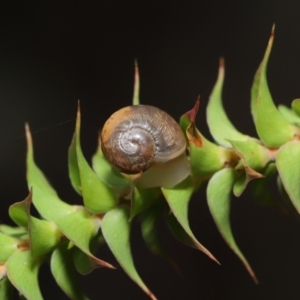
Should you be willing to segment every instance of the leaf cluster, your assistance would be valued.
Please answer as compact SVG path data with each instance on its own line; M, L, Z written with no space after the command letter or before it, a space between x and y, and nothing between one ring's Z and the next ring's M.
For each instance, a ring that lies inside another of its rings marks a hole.
M103 243L107 244L121 266L132 280L152 299L157 299L140 277L135 267L130 246L130 235L132 220L136 218L140 221L144 240L151 251L166 258L172 265L176 266L159 240L158 227L161 218L165 219L170 230L180 241L203 252L214 261L219 263L210 251L197 240L190 228L188 218L188 207L191 196L207 181L207 202L213 218L221 234L229 246L239 258L256 283L257 279L250 265L240 250L233 236L230 223L230 209L232 193L237 197L241 196L250 181L254 180L252 185L257 199L264 203L274 204L267 188L268 182L278 171L277 182L287 204L298 214L300 210L300 170L296 162L300 160L300 99L293 100L291 108L283 106L276 107L272 99L267 82L267 66L274 38L274 27L264 57L255 75L251 91L251 110L255 126L259 139L239 132L228 119L222 104L222 91L225 73L224 59L220 60L219 73L207 107L207 122L215 142L210 141L196 128L195 121L199 105L199 98L193 108L181 117L180 125L186 137L190 170L190 174L176 186L168 187L159 184L152 188L143 188L137 185L141 175L127 175L114 170L104 158L100 145L92 159L91 167L81 151L80 136L81 117L79 104L75 130L69 150L68 161L70 181L74 189L83 199L82 205L71 205L60 199L58 195L34 161L33 145L29 127L26 125L27 149L27 178L29 193L26 199L10 206L9 214L16 226L0 225L0 299L9 299L14 286L22 298L38 300L43 299L38 282L39 267L45 262L49 262L53 276L60 288L72 299L88 299L78 287L76 272L87 274L97 267L115 268L113 265L95 256L96 251ZM139 105L139 82L138 69L136 65L134 96L133 105ZM41 218L31 215L31 205L35 206Z

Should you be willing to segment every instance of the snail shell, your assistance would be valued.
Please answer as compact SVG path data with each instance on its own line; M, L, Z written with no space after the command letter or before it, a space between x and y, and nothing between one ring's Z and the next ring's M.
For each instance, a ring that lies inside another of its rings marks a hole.
M186 140L177 122L169 115L165 112L153 106L141 105L136 105L123 108L113 114L106 122L103 128L100 139L102 152L112 166L122 172L129 174L134 174L145 171L156 163L161 164L173 159L185 152L186 146Z

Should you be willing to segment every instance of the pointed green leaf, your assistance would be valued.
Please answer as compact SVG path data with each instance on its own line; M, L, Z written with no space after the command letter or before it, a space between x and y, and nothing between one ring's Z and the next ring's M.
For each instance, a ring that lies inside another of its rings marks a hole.
M159 226L161 221L162 213L166 207L163 205L158 205L146 211L143 215L141 222L142 235L145 242L150 251L157 255L161 256L161 257L166 259L174 269L178 271L178 267L176 263L172 260L168 252L162 244L159 238L159 231L160 227Z
M246 141L234 141L230 140L230 142L235 151L240 158L241 158L244 165L249 167L257 171L263 169L270 160L271 158L268 149L261 144L260 141L253 139L249 139Z
M187 129L190 128L192 123L195 123L195 119L197 115L200 103L200 97L198 97L194 106L191 110L184 114L180 117L179 124L181 129L185 135L187 143L189 142L189 141L186 135ZM196 126L195 127L196 129Z
M88 255L80 250L79 248L75 248L74 251L74 264L78 272L83 275L86 275L92 272L94 269L99 268L99 264L96 263L95 260L91 259L90 255Z
M195 247L203 252L207 255L213 260L219 263L215 257L198 241L192 232L189 225L188 218L188 207L190 199L194 190L194 185L190 176L188 178L178 185L171 189L162 188L162 191L168 203L171 210L178 221L193 241Z
M135 216L148 208L155 203L158 198L161 194L161 192L159 188L145 189L134 188L133 194L132 197L132 202L130 220L132 220Z
M267 146L272 147L278 147L287 142L293 139L295 133L297 133L297 129L286 121L276 108L269 90L267 79L267 66L270 54L272 47L274 36L274 26L272 31L266 51L263 59L256 74L255 79L255 85L257 85L257 80L259 80L258 85L257 98L252 100L252 102L256 101L256 104L251 103L253 107L252 110L254 114L256 122L256 129L258 134L260 138ZM254 92L253 97L256 96Z
M41 220L31 216L30 213L30 208L32 196L32 192L30 192L28 196L24 201L16 203L11 206L9 210L11 218L19 225L28 225L28 229L30 238L30 245L31 253L33 258L37 258L48 253L53 250L55 246L59 243L62 236L60 231L55 224L46 220Z
M208 205L215 222L220 232L225 240L229 246L235 253L240 259L255 282L257 282L256 277L251 267L242 253L238 247L236 243L231 230L230 219L230 211L231 193L232 187L236 179L236 172L231 168L226 168L221 170L213 175L208 184L207 191L207 195Z
M4 277L2 280L0 277L0 299L5 300L13 299L13 287L11 283L7 277ZM0 267L1 269L1 265Z
M197 249L197 247L195 247L195 244L192 239L183 228L180 224L176 218L173 214L169 213L166 218L167 224L170 230L174 236L176 238L181 242L186 245Z
M68 249L68 242L64 242L55 249L52 254L51 259L51 271L56 282L69 298L76 300L86 300L88 299L82 292L79 287L79 286L76 274L76 270L73 263L72 255L74 249Z
M81 182L80 177L80 172L77 159L76 141L75 134L72 139L71 143L68 150L68 164L69 176L71 184L76 192L81 196L82 194Z
M94 269L99 267L99 264L96 263L95 260L81 250L77 247L74 247L74 254L73 259L74 257L74 263L75 267L80 274L84 275L88 274L94 270ZM93 238L90 244L90 252L95 254L99 247L105 243L105 241L100 231L98 231L98 233L95 238Z
M9 236L18 238L23 236L27 234L27 229L26 229L22 227L13 227L8 225L2 224L0 226L0 232L4 233L4 234Z
M122 173L119 172L111 167L111 166L105 158L102 152L100 145L99 145L96 153L93 155L92 160L92 165L93 169L98 177L104 184L108 186L112 189L117 192L118 195L125 195L129 193L131 185L131 182L130 177L126 176Z
M257 102L259 98L259 91L260 79L262 75L262 63L261 63L255 74L252 85L251 90L251 112L254 124L256 124L257 120Z
M259 179L263 178L263 175L259 173L247 166L245 166L245 169L243 173L244 174L240 174L241 171L239 170L237 171L240 176L239 177L234 184L233 188L233 192L236 197L240 197L246 188L249 182L254 179Z
M76 147L77 162L79 171L81 191L83 196L84 205L90 212L99 214L104 213L116 206L118 202L118 200L111 189L99 180L97 176L85 159L82 152L80 144L80 109L78 105L78 107L75 133L74 135L71 147Z
M100 220L97 216L89 214L83 207L77 207L77 211L74 212L56 221L57 225L66 237L71 241L80 249L90 257L90 258L97 266L102 267L114 268L113 266L106 262L96 257L91 253L90 249L90 245L93 239L97 234L100 224Z
M43 300L39 287L38 278L38 274L39 268L41 264L41 261L37 260L32 261L30 251L17 251L12 255L6 263L7 273L9 279L16 289L28 299L37 300Z
M0 232L0 264L6 262L9 257L15 252L18 250L18 247L20 243L20 240L6 235Z
M293 125L299 126L300 124L300 118L296 113L295 111L291 109L284 105L279 105L278 108L279 111L286 121Z
M195 140L190 140L190 162L191 172L194 177L198 178L202 177L209 176L214 173L223 168L226 162L230 160L230 151L226 149L216 145L212 143L206 139L201 135L201 141L202 145L198 144Z
M62 237L62 234L56 225L52 222L47 221L38 219L34 217L30 216L29 221L29 228L28 226L30 238L31 252L33 258L37 258L46 254L50 252L59 244Z
M195 125L195 119L198 111L199 105L199 99L198 99L193 109L188 112L181 117L180 122L181 127L186 133L187 138L189 145L190 159L190 163L191 173L193 177L198 178L209 176L219 170L223 168L224 164L231 160L232 156L236 154L232 151L220 146L218 146L208 141L197 129Z
M253 191L254 199L259 201L260 203L267 204L273 204L274 202L270 192L270 188L269 184L270 184L274 174L277 172L276 166L274 162L271 162L260 172L265 176L259 180L253 182L252 189Z
M297 210L293 204L288 194L285 189L281 179L279 175L277 177L277 183L278 189L282 198L280 202L278 201L275 203L278 205L276 205L283 214L287 215L291 215L291 214L299 220L300 220L300 216Z
M156 299L154 295L148 288L144 283L138 274L135 268L130 248L130 235L131 223L129 222L130 212L128 207L124 206L120 206L105 214L105 215L102 221L102 232L105 239L109 247L120 264L126 273L130 276L132 280L136 282L147 295L152 299Z
M29 195L23 201L12 204L9 208L9 214L10 218L18 225L27 228L28 222L28 215L27 211L28 207L28 203L30 203L32 199L32 192L30 191Z
M135 69L134 86L134 92L133 101L133 105L139 105L140 103L140 83L139 72L138 63L136 59L135 61Z
M261 63L255 74L251 90L251 111L254 123L255 125L257 121L257 105L259 97L259 88L260 82L262 77L267 75L262 74L265 72L266 74L266 71L263 64L268 62L269 54L267 54L268 48L270 53L269 45L268 44L267 50ZM274 33L275 26L274 24L272 28L271 37L272 37ZM273 42L273 37L272 39L272 44Z
M219 71L218 78L216 83L210 96L206 111L207 117L207 121L209 128L211 134L216 142L225 147L229 147L231 146L228 140L243 140L247 139L247 136L239 132L232 124L228 118L223 106L222 101L222 92L224 80L225 67L224 66L224 60L220 58Z
M282 146L279 151L277 156L276 163L277 168L283 184L285 189L298 212L300 213L300 169L299 165L300 157L300 141L292 141Z
M235 170L241 171L242 170L245 172L235 181L233 189L234 195L238 197L243 193L247 186L250 181L256 178L261 178L264 176L255 170L262 170L269 161L271 159L269 151L257 140L249 138L247 141L230 141L237 155L241 158L240 163L236 165Z
M249 182L247 179L246 173L244 173L238 178L237 179L233 186L233 192L236 197L240 197L246 188Z
M33 190L33 195L32 200L34 204L38 211L45 219L53 221L58 218L62 217L69 213L73 210L72 206L62 201L58 196L55 190L51 186L40 169L36 165L34 161L32 141L31 134L28 125L26 125L27 151L27 180L29 188Z

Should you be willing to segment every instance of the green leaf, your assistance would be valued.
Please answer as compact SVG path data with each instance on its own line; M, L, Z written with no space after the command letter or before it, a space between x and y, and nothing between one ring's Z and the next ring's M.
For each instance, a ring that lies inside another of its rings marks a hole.
M197 247L195 247L195 244L192 239L183 228L177 220L175 216L173 214L169 213L166 219L168 227L174 236L176 238L181 242L186 245L197 249Z
M236 197L237 197L241 196L243 192L244 192L250 180L247 179L246 173L244 173L238 178L237 179L233 186L233 192Z
M256 171L262 170L265 166L271 159L269 151L257 140L249 138L247 141L230 141L236 153L241 159L240 163L234 168L240 172L241 168L246 172L240 176L236 181L234 185L233 191L235 196L239 197L243 192L246 188L249 182L254 179L263 177L264 176Z
M190 165L192 177L199 178L210 176L217 171L223 168L226 163L232 159L232 155L235 156L234 152L223 147L215 145L206 139L204 137L197 129L195 125L195 119L198 111L199 105L199 99L198 99L193 109L188 112L182 116L180 120L180 124L181 128L185 131L189 143L190 161Z
M31 257L30 251L17 251L12 255L6 263L7 273L9 279L16 289L28 299L35 300L43 300L39 287L38 278L38 272L41 264L41 260L32 260Z
M131 223L129 222L130 212L128 207L124 206L120 206L105 214L105 215L102 221L102 232L105 239L109 247L120 264L124 270L130 277L134 281L138 284L145 293L152 299L156 299L154 295L148 288L144 283L138 274L135 268L130 248L130 235Z
M216 142L225 147L229 147L231 146L228 140L243 140L247 139L247 136L237 131L228 118L223 106L222 101L222 92L224 80L225 67L224 66L224 60L220 59L218 79L214 87L212 92L208 103L206 112L207 116L207 121L209 128L211 134Z
M264 169L261 173L265 176L259 180L253 182L252 189L253 191L254 199L264 204L271 204L271 206L274 202L273 198L270 192L270 186L269 186L273 178L273 175L275 175L277 171L276 167L275 162L270 162Z
M6 262L11 255L16 251L18 250L18 247L21 242L20 240L6 235L0 232L0 264Z
M140 103L140 83L139 72L138 63L136 59L135 61L135 69L134 86L134 92L133 101L133 105L139 105Z
M276 163L277 168L284 187L297 211L300 213L300 170L299 166L300 156L300 141L292 141L282 146L279 151L277 156Z
M300 118L296 113L295 111L291 109L284 105L279 105L278 108L279 111L286 121L293 125L299 126L300 124Z
M246 188L249 182L254 179L259 179L263 178L263 175L246 166L245 169L245 173L244 173L238 178L234 184L233 188L233 192L236 197L240 197Z
M104 213L116 206L118 204L118 200L111 189L102 182L99 179L95 173L89 165L85 159L82 152L80 144L80 109L78 105L78 108L75 133L71 144L69 152L74 153L76 150L77 161L79 173L80 181L80 188L78 185L77 190L81 190L83 197L84 205L90 212L99 214ZM79 183L77 179L73 182L73 186ZM74 175L70 178L77 178L79 177ZM77 169L74 166L73 171ZM77 148L74 150L73 148ZM74 158L73 161L74 164Z
M296 99L292 101L292 105L291 105L294 112L300 117L300 99Z
M0 232L4 233L4 234L12 237L19 238L27 234L27 229L26 229L22 227L13 227L8 225L2 224L0 226Z
M134 188L132 197L131 202L132 200L131 211L130 220L131 220L137 215L148 208L155 203L158 198L161 194L161 192L159 188L145 189Z
M97 216L89 214L83 207L77 207L77 211L74 212L56 221L57 225L66 237L71 241L80 249L86 254L88 255L93 262L95 266L102 267L114 268L113 266L106 262L96 257L91 253L90 249L90 245L92 241L97 234L100 224L100 220Z
M237 154L242 160L244 166L248 166L254 170L258 171L264 168L271 158L268 149L261 144L261 142L255 139L249 139L246 141L230 141L231 144Z
M242 253L238 247L233 236L230 223L230 213L231 193L232 187L236 179L236 172L231 168L226 168L221 170L213 175L208 184L207 191L207 199L210 210L216 224L220 232L227 243L231 249L232 249L242 262L250 275L257 284L256 277L251 267Z
M26 125L27 152L27 180L29 188L33 190L32 200L39 213L46 219L52 221L65 215L69 214L73 209L73 207L62 201L58 196L55 190L51 186L48 182L41 170L37 167L34 161L32 141L30 130L28 125Z
M76 270L73 263L72 255L74 249L68 249L68 242L64 242L55 249L52 254L51 259L51 271L55 280L60 287L65 293L69 298L76 300L86 300L88 299L82 292L79 286L76 273Z
M189 225L188 218L188 207L190 199L194 190L194 185L190 176L188 178L178 185L171 189L162 188L162 191L168 203L171 210L178 221L192 240L194 244L194 247L203 252L207 255L213 260L219 263L215 257L198 241L192 232Z
M32 199L32 192L30 191L29 195L23 201L12 204L9 208L9 215L12 220L19 226L27 228L28 222L28 212L27 214L28 207L28 203L30 203Z
M74 260L74 264L77 270L80 274L84 275L88 274L94 270L94 269L99 267L99 264L96 263L95 260L91 259L92 258L77 247L74 247L74 257L73 255ZM100 231L98 231L98 233L95 238L93 238L90 244L90 252L92 253L96 253L97 249L102 245L106 242L105 241Z
M5 300L13 299L13 287L11 283L7 277L4 277L2 280L0 277L0 299ZM1 269L1 265L0 267Z
M230 160L230 152L226 149L218 146L212 143L206 139L201 135L201 141L202 145L198 144L195 140L190 140L190 162L191 172L194 177L198 178L212 175L219 170L223 168L226 162Z
M261 74L261 67L259 67L254 77L251 89L251 112L254 124L256 124L257 120L257 103L259 95L259 86Z
M92 272L94 269L99 267L99 264L95 263L95 262L90 256L83 252L78 248L76 247L74 250L74 264L78 272L83 275L86 275Z
M30 241L32 257L33 259L44 255L50 252L61 242L62 234L56 225L52 222L47 221L38 219L34 217L30 216L29 221L29 225L28 230L29 228Z
M124 175L111 167L111 166L105 158L103 154L100 145L100 143L97 150L97 152L93 155L92 160L92 165L93 169L98 177L104 184L108 186L115 191L119 195L125 195L129 193L131 189L131 181L130 177Z
M157 255L161 256L161 257L166 259L175 270L178 271L178 267L176 263L172 260L168 252L162 244L159 238L160 223L161 221L162 213L165 209L165 205L156 205L144 213L141 219L141 225L142 235L145 242L150 251Z
M69 176L71 184L76 192L81 196L82 194L81 181L80 176L80 172L77 159L76 140L75 135L74 135L68 150L68 164Z
M257 96L255 92L251 93L253 97L258 97L256 99L252 99L252 111L254 115L254 119L256 120L256 129L259 136L263 143L270 147L278 147L289 141L293 139L295 133L297 133L297 128L289 124L278 111L274 103L271 95L269 89L267 79L267 66L273 42L274 36L274 26L272 31L266 51L263 59L260 65L254 80L254 85L257 86L252 88L253 90L257 90ZM253 103L256 101L256 104Z
M281 179L279 175L277 177L277 183L278 189L280 193L282 199L279 199L283 201L279 201L275 204L277 204L277 208L285 215L292 215L298 219L299 220L300 220L300 216L298 212L292 202L289 196L284 187Z
M44 255L53 250L55 246L59 243L62 236L61 232L59 230L55 224L46 220L41 220L34 217L30 216L30 207L32 196L31 191L28 196L24 201L16 203L11 206L9 210L11 218L18 224L24 226L28 225L28 229L30 238L30 245L31 253L33 258L37 258Z

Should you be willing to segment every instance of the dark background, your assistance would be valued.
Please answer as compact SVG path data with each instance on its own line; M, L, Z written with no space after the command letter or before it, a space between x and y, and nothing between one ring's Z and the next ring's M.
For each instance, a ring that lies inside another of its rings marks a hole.
M24 123L28 121L33 132L36 161L58 191L61 198L70 203L79 203L80 200L70 186L67 171L67 150L73 134L77 100L81 99L82 115L82 146L86 157L90 158L96 149L98 132L107 118L116 110L131 103L133 83L133 60L138 58L141 78L141 102L163 108L177 119L193 106L197 95L201 94L201 109L196 123L204 134L209 137L205 117L205 107L216 78L219 57L224 56L226 64L226 74L224 94L224 105L230 118L239 130L256 137L250 113L249 103L252 80L266 47L272 24L276 23L275 42L270 61L268 75L270 87L275 102L288 104L295 98L300 96L300 1L187 1L182 4L172 1L157 2L143 0L108 3L96 1L66 1L57 6L49 1L36 5L11 1L0 5L0 141L0 220L5 223L10 223L7 213L10 204L24 199L27 194L25 175L25 152ZM162 225L161 238L179 265L182 273L178 274L164 261L149 252L142 241L138 224L133 225L132 246L137 269L148 286L159 299L297 299L299 295L300 263L298 258L300 249L300 223L256 202L248 191L238 199L233 199L232 212L232 226L236 240L257 274L260 284L253 283L241 264L224 242L213 223L206 204L205 188L193 197L190 206L190 224L197 237L221 262L222 266L217 265L200 252L180 245ZM119 267L116 271L100 269L85 277L80 277L80 283L90 299L148 299ZM49 269L46 264L41 271L41 288L45 299L66 299L49 275ZM105 246L97 255L103 259L118 264Z

